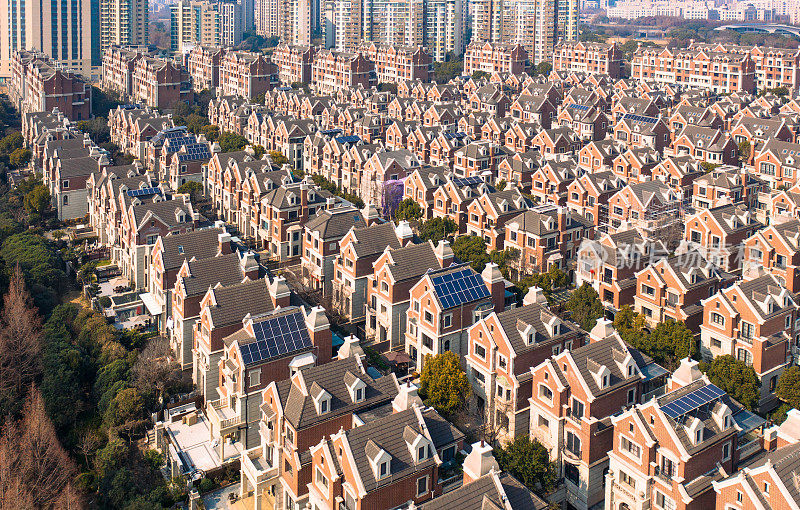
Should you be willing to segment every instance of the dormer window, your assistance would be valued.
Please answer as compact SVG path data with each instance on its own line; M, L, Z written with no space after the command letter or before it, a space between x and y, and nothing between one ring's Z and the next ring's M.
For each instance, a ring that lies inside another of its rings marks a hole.
M366 384L359 378L354 375L349 371L347 371L344 377L344 381L350 394L353 403L358 403L363 401L365 397Z
M382 479L388 476L389 472L389 463L388 461L380 463L378 479Z
M602 379L602 383L601 387L604 388L608 387L609 385L610 378L609 375L603 375Z

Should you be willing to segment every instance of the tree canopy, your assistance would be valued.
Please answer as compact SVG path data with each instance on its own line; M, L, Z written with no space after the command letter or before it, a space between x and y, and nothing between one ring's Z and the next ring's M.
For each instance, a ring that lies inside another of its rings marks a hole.
M587 283L583 283L572 295L566 304L566 308L572 313L571 319L580 325L584 330L589 331L595 326L597 320L603 316L604 308L598 294L592 286Z
M670 319L658 324L652 332L648 332L645 328L646 323L643 315L637 313L629 306L625 304L615 316L614 326L623 340L633 347L650 356L653 360L669 369L676 368L681 359L695 355L697 351L697 344L691 331L681 322Z
M711 382L726 392L733 398L753 412L758 406L760 382L753 368L742 361L736 359L730 355L718 356L709 364L701 364L701 368L706 374Z
M450 217L436 217L423 222L419 227L419 237L424 241L430 240L435 244L447 238L458 231L458 226Z
M484 239L478 236L470 235L464 235L456 238L451 247L456 257L464 262L469 262L471 266L476 272L481 273L484 269L486 264L491 261L490 257L487 251L487 245Z
M776 389L776 395L779 399L788 404L793 408L800 409L800 367L796 366L791 366L783 371L779 377Z
M237 151L241 150L249 144L246 138L238 134L230 132L223 132L219 137L217 141L218 142L223 153Z
M400 202L395 212L395 218L397 221L410 220L419 220L422 216L422 209L416 201L410 198L406 198Z
M557 471L554 463L550 462L548 449L536 440L532 440L526 433L517 437L507 445L495 451L495 456L501 470L508 472L516 478L532 491L542 496L556 488Z
M421 382L420 395L426 404L431 406L444 415L451 415L464 407L471 394L471 386L465 373L461 367L459 356L451 351L445 351L444 353L433 356L426 356L420 378Z

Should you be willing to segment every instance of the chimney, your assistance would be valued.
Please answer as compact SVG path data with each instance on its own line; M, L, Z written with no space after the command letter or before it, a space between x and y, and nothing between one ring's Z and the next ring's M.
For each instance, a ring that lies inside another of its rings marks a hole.
M395 229L395 232L399 241L400 241L401 246L406 246L413 241L413 232L410 226L409 222L404 220L400 222Z
M276 276L271 282L268 282L268 288L273 304L274 308L289 306L291 291L284 277L280 276Z
M523 306L531 305L537 303L547 307L547 300L544 294L542 289L536 286L531 286L533 287L529 287L528 291L523 299Z
M247 251L242 254L239 261L243 271L245 277L251 279L249 280L254 280L258 279L259 271L259 265L255 258L255 254L251 251Z
M393 413L398 413L410 409L414 403L422 407L424 405L418 394L419 387L408 380L407 382L401 384L397 395L392 402Z
M435 255L439 263L440 267L445 268L449 266L453 262L454 254L452 249L451 249L449 241L445 240L440 240L438 244L434 250Z
M330 197L326 199L326 209L331 210L335 208L336 200L335 198L331 197Z
M317 348L317 364L320 365L330 362L332 358L332 335L329 322L325 314L324 308L317 306L310 310L306 318L306 322L313 345Z
M229 254L232 253L231 236L228 232L224 231L218 235L218 253L221 255Z
M364 352L360 345L360 341L355 335L351 335L344 338L344 344L339 348L338 355L338 360L346 359L350 357L360 357L364 356Z
M493 470L499 471L499 467L492 453L492 447L483 441L473 443L472 449L465 459L463 465L463 485L465 486L488 474Z
M673 372L672 376L668 379L667 388L667 392L673 391L680 388L688 385L697 380L701 379L703 375L699 368L699 362L688 357L681 360L679 367Z
M497 264L489 261L481 275L483 280L491 294L494 305L494 311L499 313L503 311L505 306L505 280Z
M596 322L590 333L590 343L594 343L613 336L616 332L614 327L612 321L604 317L600 317Z
M372 204L366 204L362 210L362 214L367 224L367 225L371 225L375 223L380 219L380 215L376 207Z

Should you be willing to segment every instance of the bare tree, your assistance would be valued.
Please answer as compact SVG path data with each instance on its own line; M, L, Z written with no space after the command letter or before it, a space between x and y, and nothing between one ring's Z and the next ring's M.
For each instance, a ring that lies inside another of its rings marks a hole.
M41 346L42 322L27 290L21 268L17 265L11 278L8 291L4 297L4 306L1 317L2 325L0 332L0 395L12 404L22 400L26 391L38 377L41 371Z
M79 508L80 495L70 485L77 471L75 465L59 442L53 426L46 413L41 395L37 388L32 388L23 410L22 420L6 424L3 434L0 438L0 500L5 504L9 497L18 497L33 503L21 506L17 503L13 508L65 508L56 503L62 500L71 504L73 508Z
M182 373L177 363L173 358L169 343L164 337L153 337L147 344L137 358L132 368L132 377L135 387L141 392L145 392L155 388L160 402L169 387L180 384Z

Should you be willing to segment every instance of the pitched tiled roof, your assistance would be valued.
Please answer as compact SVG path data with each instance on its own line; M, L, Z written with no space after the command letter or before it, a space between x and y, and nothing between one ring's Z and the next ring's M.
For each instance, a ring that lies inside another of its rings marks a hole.
M356 241L353 244L353 248L357 256L361 258L380 254L388 247L392 249L396 249L400 247L400 243L395 232L393 222L387 222L380 224L374 224L366 227L353 229Z
M237 253L231 253L225 255L189 261L190 275L181 279L186 292L187 296L202 295L211 287L219 283L225 286L234 285L243 281L244 275Z
M219 250L218 236L225 231L221 228L210 228L197 230L185 233L167 236L162 238L163 249L163 261L165 270L177 269L183 264L184 260L193 259L203 259L216 256Z
M365 227L366 223L362 214L358 209L352 208L338 208L340 209L324 210L319 212L305 223L305 228L318 232L322 240L334 239L339 239L345 236L351 228L358 228Z
M274 309L267 285L266 279L250 280L230 286L219 286L213 290L217 306L211 306L209 311L212 319L213 325L217 328L241 322L247 314L256 315L265 313Z
M490 473L474 481L434 499L420 506L420 510L491 510L495 508L504 509L504 499L510 504L512 509L543 510L548 509L548 503L534 494L511 475L506 473ZM503 494L501 494L498 485L502 488ZM487 507L487 499L490 504Z
M431 241L419 244L411 244L404 247L395 249L391 251L391 258L394 263L387 265L388 270L391 274L395 282L421 277L428 269L436 269L440 268L439 262L434 252L434 247Z

